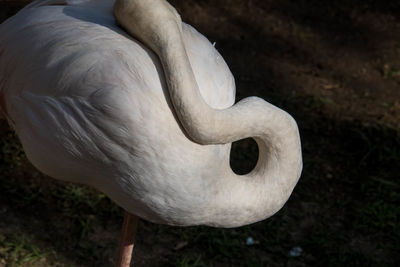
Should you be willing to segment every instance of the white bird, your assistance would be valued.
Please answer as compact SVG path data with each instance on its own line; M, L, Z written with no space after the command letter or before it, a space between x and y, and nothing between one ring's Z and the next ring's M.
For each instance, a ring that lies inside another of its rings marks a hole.
M4 114L16 132L30 161L42 172L57 179L90 185L103 192L127 211L152 222L174 225L206 225L222 227L236 227L265 219L279 210L288 199L299 178L302 167L300 140L296 122L289 114L257 97L246 98L234 105L235 87L233 76L222 57L208 40L189 25L182 23L176 11L164 0L117 0L114 9L118 24L113 14L114 0L37 0L0 25L0 102ZM231 142L253 136L259 147L259 159L255 168L247 175L237 175L230 169L229 160Z

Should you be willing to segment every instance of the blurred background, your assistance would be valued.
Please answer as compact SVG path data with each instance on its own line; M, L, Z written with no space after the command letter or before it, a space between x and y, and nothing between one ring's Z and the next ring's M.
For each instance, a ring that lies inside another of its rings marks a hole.
M141 221L139 225L134 259L137 266L400 266L400 185L399 178L400 154L400 2L396 0L296 0L196 0L171 0L186 22L191 24L213 42L230 67L236 81L238 99L253 95L259 96L291 113L298 123L302 140L304 163L303 174L288 203L272 218L249 226L233 229L217 229L206 227L192 227L184 228L164 226ZM0 121L0 266L112 266L115 262L123 211L102 194L84 186L60 182L44 176L34 169L27 160L16 136L4 121ZM235 143L231 155L231 165L237 173L247 173L257 161L257 145L250 139ZM0 23L12 15L30 1L8 1L0 0Z

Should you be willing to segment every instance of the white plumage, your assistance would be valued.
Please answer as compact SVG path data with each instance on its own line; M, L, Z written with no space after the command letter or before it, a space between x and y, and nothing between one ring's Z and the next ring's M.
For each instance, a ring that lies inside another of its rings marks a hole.
M246 224L269 217L285 203L297 181L301 171L300 145L296 124L286 113L259 99L247 99L234 106L244 106L241 112L232 109L232 116L244 118L243 125L249 136L255 136L260 148L259 162L255 170L247 176L236 176L229 167L230 143L202 145L180 124L176 114L181 111L171 103L167 83L169 77L167 64L161 65L157 55L129 35L117 25L112 12L113 1L67 1L47 0L33 3L0 25L0 94L3 99L3 111L18 135L29 160L42 172L57 179L88 184L103 192L126 210L152 222L180 225L202 224L229 227ZM223 110L233 105L235 93L233 77L221 56L209 41L190 26L183 23L184 45L202 98L211 108ZM261 120L260 127L275 128L266 134L268 142L252 123L253 119ZM224 120L217 124L229 128L230 120ZM245 106L251 102L251 109Z

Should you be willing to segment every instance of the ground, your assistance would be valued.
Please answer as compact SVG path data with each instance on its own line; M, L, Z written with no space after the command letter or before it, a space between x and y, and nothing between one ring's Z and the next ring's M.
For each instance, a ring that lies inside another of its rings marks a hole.
M217 229L206 227L179 228L140 222L134 257L137 266L398 266L400 262L400 193L399 189L400 137L400 2L396 0L349 0L345 1L309 0L290 1L258 0L173 0L172 4L177 7L184 20L206 35L224 57L235 76L237 88L237 99L252 95L259 96L291 113L298 123L302 141L304 164L303 174L288 203L272 218L249 226L233 229ZM123 212L104 195L84 186L58 182L39 173L28 163L16 137L4 121L0 124L0 266L113 266ZM247 172L257 159L257 147L248 139L235 144L231 160L232 167L238 172ZM26 3L16 1L0 1L1 21L14 13ZM294 247L302 247L300 256L289 256ZM246 245L248 236L256 240L254 245Z

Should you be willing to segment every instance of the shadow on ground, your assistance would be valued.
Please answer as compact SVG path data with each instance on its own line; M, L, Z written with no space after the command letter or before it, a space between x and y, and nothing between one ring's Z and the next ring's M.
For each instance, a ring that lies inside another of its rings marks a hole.
M398 248L400 244L398 167L400 162L400 35L400 4L396 1L257 1L223 0L180 1L170 1L177 6L184 20L192 24L212 41L228 63L236 79L238 99L253 95L257 95L290 112L298 122L302 139L304 162L303 175L290 200L280 212L268 220L249 226L236 229L216 229L204 227L176 228L140 222L136 255L137 266L384 266L395 266L400 261ZM113 264L119 233L122 211L101 194L83 186L57 182L38 173L27 161L16 138L3 121L0 125L1 147L0 168L0 265L35 266L109 266ZM231 163L238 172L246 172L253 166L257 156L257 148L249 141L235 143ZM3 17L10 15L20 7L16 4L12 8L0 2ZM295 247L301 247L303 252L299 257L290 257L289 252ZM251 247L244 243L250 236L257 242Z

